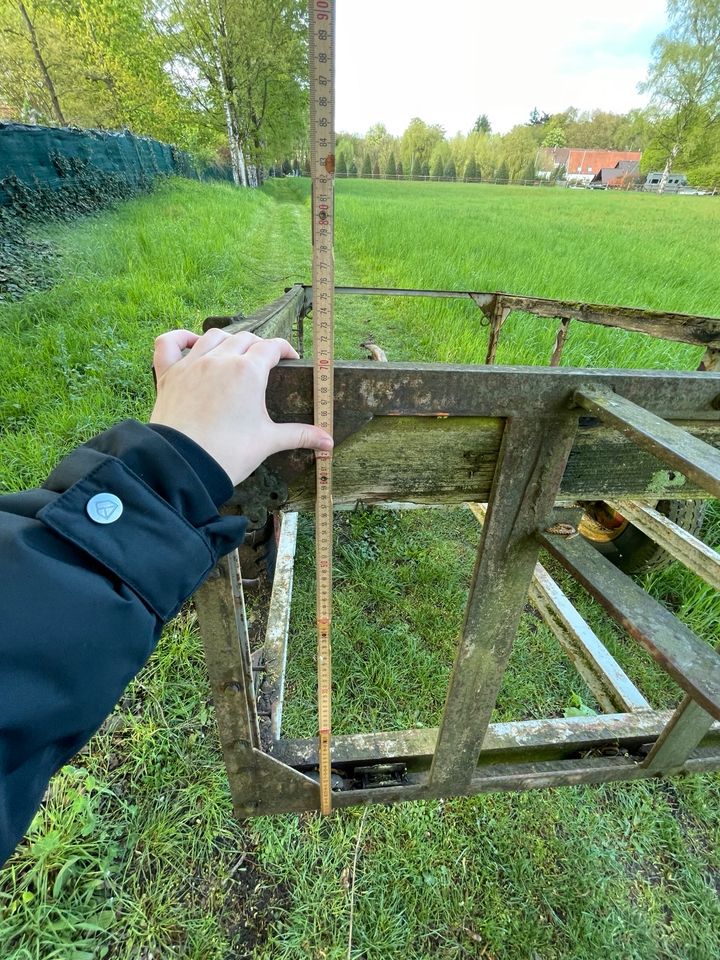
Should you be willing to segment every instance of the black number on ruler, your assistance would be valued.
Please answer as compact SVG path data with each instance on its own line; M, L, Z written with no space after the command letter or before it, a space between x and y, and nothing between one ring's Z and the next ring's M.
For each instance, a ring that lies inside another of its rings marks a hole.
M319 29L317 34L319 40L327 40L328 36L328 34L327 30L323 29ZM321 56L323 56L322 53Z

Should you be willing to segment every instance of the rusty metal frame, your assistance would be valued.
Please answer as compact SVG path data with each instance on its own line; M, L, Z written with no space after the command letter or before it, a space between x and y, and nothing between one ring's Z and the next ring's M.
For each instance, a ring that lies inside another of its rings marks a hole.
M578 499L604 498L714 586L718 586L719 555L647 506L662 496L720 495L720 373L715 373L720 342L720 319L489 293L338 288L338 294L464 297L476 303L490 328L488 358L494 359L503 324L513 309L561 321L549 368L407 364L339 363L336 372L336 497L339 508L365 502L398 505L467 504L482 524L476 565L441 724L434 729L344 735L333 738L334 806L636 779L670 773L720 769L720 656L577 534ZM284 506L276 574L266 613L265 639L252 653L237 558L225 558L195 597L234 806L238 817L319 809L317 738L283 739L281 726L298 510L312 506L314 477L309 455L297 451L272 458L263 468L274 480L251 478L237 489L235 503L258 502L264 489L274 491L268 509ZM528 596L603 709L604 715L493 724L490 720L524 604ZM705 346L703 372L577 370L557 367L571 320L614 326ZM542 548L554 556L683 689L684 698L675 711L655 711L537 559ZM302 336L302 320L312 307L312 289L298 284L253 317L213 318L209 324L271 336ZM311 364L299 361L283 364L271 375L267 407L276 420L312 421ZM426 452L429 467L422 473L412 455L413 442Z

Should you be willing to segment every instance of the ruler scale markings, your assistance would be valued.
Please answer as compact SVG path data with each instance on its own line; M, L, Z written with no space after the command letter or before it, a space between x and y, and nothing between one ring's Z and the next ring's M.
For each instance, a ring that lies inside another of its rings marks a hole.
M334 259L333 248L334 220L334 0L309 0L310 128L312 194L312 281L314 422L329 433L333 433L334 377L333 358ZM320 805L323 815L332 811L331 779L331 678L332 562L333 503L332 498L332 453L316 452L316 592Z

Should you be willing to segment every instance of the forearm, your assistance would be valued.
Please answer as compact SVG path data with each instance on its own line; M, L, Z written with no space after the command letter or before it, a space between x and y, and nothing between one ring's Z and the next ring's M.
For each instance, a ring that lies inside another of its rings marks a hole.
M217 507L229 497L233 486L224 471L193 442L169 429L126 421L72 452L53 472L43 488L0 497L0 577L4 586L0 600L0 656L3 667L0 677L0 863L11 852L40 801L50 776L88 740L112 709L127 684L149 657L164 625L211 570L217 558L241 542L246 525L240 517L220 518ZM97 522L87 508L93 497L110 493L121 505L111 502L109 522Z

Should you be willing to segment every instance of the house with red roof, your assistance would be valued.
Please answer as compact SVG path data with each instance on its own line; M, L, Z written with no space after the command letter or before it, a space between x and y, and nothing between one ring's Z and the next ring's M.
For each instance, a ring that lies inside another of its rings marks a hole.
M554 170L562 166L565 170L565 179L571 183L582 184L588 183L596 179L602 170L615 169L626 172L630 163L639 165L642 154L638 151L601 150L563 147L565 148L543 148L537 160L541 175L551 176Z

